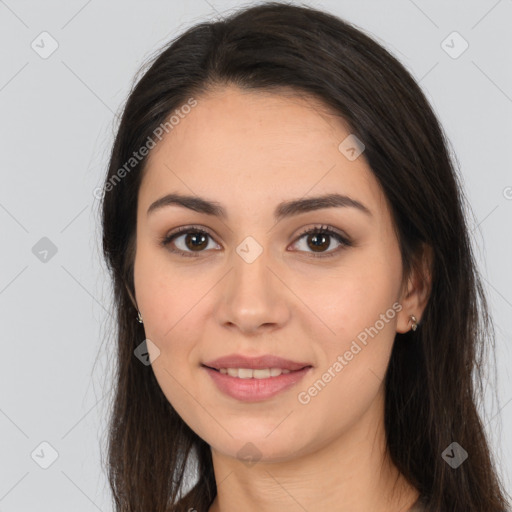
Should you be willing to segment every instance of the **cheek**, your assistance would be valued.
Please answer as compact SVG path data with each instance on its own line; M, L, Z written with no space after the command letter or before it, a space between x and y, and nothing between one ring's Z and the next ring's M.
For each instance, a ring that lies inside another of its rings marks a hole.
M306 308L301 316L310 335L314 326L317 330L316 336L318 336L319 322L323 338L337 344L342 344L356 337L360 333L374 325L388 311L387 318L392 323L396 322L396 312L392 307L398 296L399 270L391 258L375 257L371 254L361 257L360 253L344 261L343 265L329 270L315 271L306 277L297 277L294 291L310 311L306 314ZM379 322L379 330L384 330L383 326Z
M189 382L190 364L190 355L198 336L198 323L195 315L199 314L201 304L199 300L202 294L195 288L197 279L193 281L177 272L169 265L161 264L151 252L142 248L137 254L134 266L134 277L137 300L143 317L145 337L155 345L154 352L157 356L151 357L153 370L159 384L167 398L173 405L183 400L184 391L182 386Z
M197 358L195 354L202 330L198 317L201 313L200 293L190 287L182 289L178 278L171 284L162 282L161 276L156 280L149 279L143 288L148 292L140 295L144 298L145 314L143 315L145 334L158 348L158 355L156 359L152 358L152 370L163 393L168 401L187 424L194 425L198 423L200 415L196 400L202 401L193 388L194 376L197 369L192 366Z
M310 338L318 341L315 348L321 366L314 378L320 377L319 388L323 397L315 400L318 406L342 399L350 407L345 410L345 414L354 407L354 413L373 399L387 368L396 332L397 315L402 306L396 301L400 273L399 260L391 257L383 258L381 252L375 256L368 251L367 256L354 258L338 269L329 274L329 279L316 279L317 287L302 290L308 304L312 304L315 315L303 315L303 324ZM318 318L322 320L321 336L319 336ZM360 399L354 403L354 396Z
M141 309L147 335L151 334L154 338L162 343L167 343L178 331L186 326L188 317L204 293L205 279L199 279L189 271L183 272L175 265L171 265L166 257L165 250L150 248L143 246L137 249L137 254L134 265L134 277L137 299Z
M325 335L318 346L318 356L321 362L314 375L297 390L298 409L308 420L311 430L323 431L325 438L332 438L347 430L370 411L378 416L380 411L374 409L381 392L393 345L395 334L396 310L391 307L381 309L379 304L363 301L359 304L365 312L357 313L354 302L343 303L347 309L352 307L353 316L346 316L346 324L339 323L336 327L338 335L334 341Z

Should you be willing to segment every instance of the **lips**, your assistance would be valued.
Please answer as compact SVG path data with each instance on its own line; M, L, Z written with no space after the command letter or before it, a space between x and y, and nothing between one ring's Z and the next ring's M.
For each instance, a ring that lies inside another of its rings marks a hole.
M277 368L289 370L290 372L300 370L306 367L311 367L312 365L307 362L299 362L286 359L272 355L266 355L255 357L244 356L237 354L232 354L210 361L204 362L203 365L216 370L220 370L222 368L235 368L258 369Z
M260 402L274 398L297 385L309 373L313 371L312 367L308 366L298 370L289 371L278 376L273 376L266 378L244 378L229 376L202 364L203 369L222 394L238 401L250 403L255 402Z

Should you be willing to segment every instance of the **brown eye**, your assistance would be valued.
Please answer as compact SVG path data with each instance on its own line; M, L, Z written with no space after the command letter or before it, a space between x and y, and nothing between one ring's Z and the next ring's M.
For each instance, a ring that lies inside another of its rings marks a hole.
M313 257L328 257L333 256L339 252L342 249L351 245L350 241L339 233L328 226L322 226L309 229L302 233L298 240L300 241L305 237L305 242L306 250L303 252L309 252L307 249L310 249ZM332 245L333 237L338 244L338 250L327 251Z
M207 239L208 235L203 233L193 232L185 235L184 243L186 247L192 250L198 249L200 250L206 247L208 243Z
M208 247L208 238L212 238L208 232L202 229L194 228L189 226L189 227L180 228L167 236L161 241L161 245L167 247L172 252L187 256L196 257Z
M311 248L316 252L323 252L322 249L328 249L330 245L330 241L331 235L327 235L320 233L315 233L313 234L307 235L307 243L313 244L307 246Z

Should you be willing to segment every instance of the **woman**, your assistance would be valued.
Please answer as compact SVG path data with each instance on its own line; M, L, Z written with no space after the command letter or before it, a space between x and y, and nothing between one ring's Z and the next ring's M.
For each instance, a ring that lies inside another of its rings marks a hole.
M160 53L129 95L115 140L102 200L103 250L113 277L118 331L118 372L109 435L108 469L117 511L180 511L289 510L477 512L503 511L507 504L475 404L481 390L475 383L486 344L492 343L492 325L470 246L462 195L441 128L418 85L399 62L364 33L334 16L311 8L269 3L241 10L222 22L203 23L188 30ZM198 474L186 476L195 461Z

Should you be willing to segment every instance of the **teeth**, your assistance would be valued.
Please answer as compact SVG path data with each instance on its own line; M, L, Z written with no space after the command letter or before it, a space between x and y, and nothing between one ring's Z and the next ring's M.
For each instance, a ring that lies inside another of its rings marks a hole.
M222 374L226 374L230 376L245 379L254 378L259 379L263 379L271 377L276 377L282 374L290 373L290 370L277 368L259 369L233 368L222 368L219 370Z

